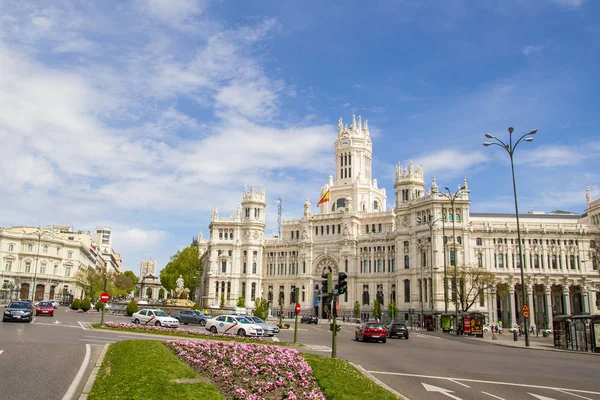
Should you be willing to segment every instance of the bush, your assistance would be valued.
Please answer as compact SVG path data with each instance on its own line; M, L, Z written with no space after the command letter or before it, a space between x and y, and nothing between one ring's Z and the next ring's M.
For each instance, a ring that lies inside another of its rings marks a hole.
M126 312L128 316L132 316L133 314L139 310L139 308L135 300L131 300L127 306L126 311Z
M79 310L81 307L81 303L79 299L74 299L72 303L71 304L70 308L73 310Z
M284 325L286 329L289 329L290 328L290 324L289 323L285 323Z
M95 304L95 309L98 311L100 311L105 308L105 303L100 300Z
M80 307L82 311L86 312L90 310L91 308L91 303L90 299L86 297L81 303Z

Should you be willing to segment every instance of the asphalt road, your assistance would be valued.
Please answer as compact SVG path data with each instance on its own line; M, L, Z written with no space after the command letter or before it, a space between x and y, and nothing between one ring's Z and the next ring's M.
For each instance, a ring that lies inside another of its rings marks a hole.
M338 357L354 363L411 400L448 399L526 399L557 400L600 399L600 357L582 354L502 347L473 338L451 336L434 332L412 331L409 340L400 339L388 340L386 344L357 342L353 340L355 327L351 325L344 325L338 337ZM60 307L54 317L38 317L32 324L20 323L0 323L0 399L52 399L77 400L104 344L127 339L157 339L153 336L114 332L101 332L85 329L85 323L99 322L100 315L75 313ZM299 325L299 342L306 344L313 351L326 356L331 353L331 336L327 324ZM278 338L282 341L293 341L293 329L282 331ZM130 320L126 317L107 315L106 320L124 322ZM72 384L82 365L85 370L78 385ZM186 328L203 329L189 324ZM89 358L84 364L88 352Z

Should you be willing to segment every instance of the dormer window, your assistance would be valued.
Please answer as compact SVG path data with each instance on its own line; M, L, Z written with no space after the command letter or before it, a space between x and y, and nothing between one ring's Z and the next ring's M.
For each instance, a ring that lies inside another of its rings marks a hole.
M70 250L68 253L67 251L67 258L70 259L72 258L73 254Z
M14 251L14 246L13 244L9 244L8 247L8 251L10 252Z

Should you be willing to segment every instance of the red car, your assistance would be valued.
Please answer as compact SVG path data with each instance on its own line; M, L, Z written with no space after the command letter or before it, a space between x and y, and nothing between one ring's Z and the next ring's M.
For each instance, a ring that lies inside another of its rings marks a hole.
M375 323L367 322L360 325L355 332L355 339L358 341L363 341L363 342L368 340L381 341L382 343L386 343L386 330L381 323Z
M37 304L35 308L36 310L35 315L37 316L42 315L46 315L53 316L54 312L54 305L52 302L46 301L42 301L38 303Z

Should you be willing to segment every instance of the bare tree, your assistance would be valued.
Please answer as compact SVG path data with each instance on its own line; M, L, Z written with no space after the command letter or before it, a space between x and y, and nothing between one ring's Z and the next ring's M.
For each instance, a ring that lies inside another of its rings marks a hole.
M505 295L503 287L496 287L496 274L481 267L470 265L462 265L464 266L451 267L447 274L453 276L455 267L458 284L454 283L455 287L458 286L457 295L458 293L458 302L463 312L467 311L479 300L484 299L486 295L491 289L495 288L498 295L502 297Z

